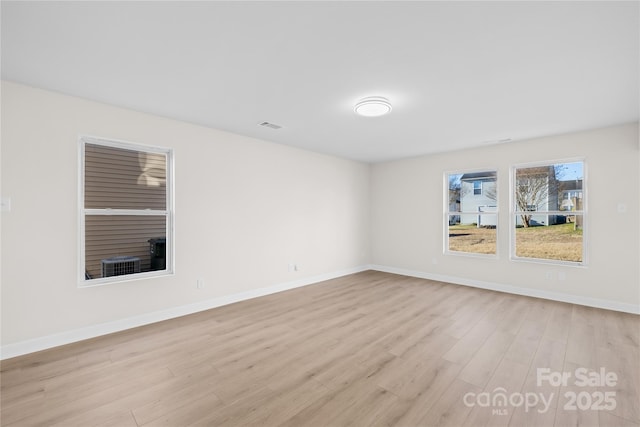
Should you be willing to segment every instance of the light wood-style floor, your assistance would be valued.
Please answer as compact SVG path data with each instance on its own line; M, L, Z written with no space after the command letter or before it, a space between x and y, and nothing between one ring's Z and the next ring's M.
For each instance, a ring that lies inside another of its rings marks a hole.
M640 316L633 315L376 272L365 272L188 316L1 362L1 420L3 426L45 425L50 426L248 426L488 426L638 426L640 422ZM618 379L614 387L576 386L574 374L579 367L616 373ZM615 410L566 410L567 396L575 391L579 405L604 404L597 392L614 392ZM548 368L550 373L572 373L566 385L537 384L537 368ZM533 392L550 402L545 412L542 402L527 411L517 396L533 400ZM510 399L505 406L481 406L483 396L492 398L501 393Z

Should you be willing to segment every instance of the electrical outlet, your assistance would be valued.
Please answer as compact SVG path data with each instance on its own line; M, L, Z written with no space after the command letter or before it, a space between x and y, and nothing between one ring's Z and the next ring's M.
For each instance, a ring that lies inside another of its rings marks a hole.
M288 265L288 272L296 272L298 271L298 267L296 263L290 262Z
M196 285L197 289L203 289L204 287L204 280L202 279L197 279L196 281Z

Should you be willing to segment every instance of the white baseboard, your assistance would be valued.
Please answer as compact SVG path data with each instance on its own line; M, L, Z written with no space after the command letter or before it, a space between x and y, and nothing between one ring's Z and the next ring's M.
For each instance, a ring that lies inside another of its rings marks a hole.
M119 320L5 345L0 348L0 360L6 359L100 336L186 315L241 301L300 287L368 270L372 270L432 280L533 297L629 313L640 314L640 306L632 304L521 287L482 281L445 275L441 275L380 265L366 265L339 271L318 275L221 297Z
M456 284L485 289L520 295L533 297L599 308L635 314L640 314L640 305L631 304L614 301L581 296L515 286L482 281L445 275L441 275L392 267L379 265L370 265L370 269L383 272Z
M368 270L370 266L366 265L334 272L322 274L230 295L207 300L132 317L73 330L6 345L0 347L0 360L6 359L55 347L133 328L198 312L233 303L300 287Z

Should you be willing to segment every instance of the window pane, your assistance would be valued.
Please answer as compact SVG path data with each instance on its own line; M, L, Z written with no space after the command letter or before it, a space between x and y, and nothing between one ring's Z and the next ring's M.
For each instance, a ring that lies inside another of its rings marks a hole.
M452 174L447 174L448 189L447 224L444 225L448 228L447 250L456 252L482 254L496 254L497 198L497 175L496 171L473 172Z
M497 215L493 214L480 214L476 215L449 215L449 226L448 231L449 251L483 254L496 254L496 235Z
M543 226L536 226L524 227L520 225L516 225L515 235L516 241L516 257L518 257L578 262L582 262L583 258L583 215L568 215L566 216L558 216L552 221L555 225Z
M515 191L514 198L516 211L547 211L570 210L581 210L583 178L583 162L551 164L544 166L521 168L516 169ZM523 216L524 225L528 227L527 218Z
M473 212L494 211L497 206L497 175L496 171L483 171L470 173L450 174L447 176L448 180L448 212Z
M88 215L85 218L85 262L86 278L99 278L115 275L166 269L166 216L122 216ZM132 257L138 259L137 265L133 266L134 270L130 270L126 263L131 258L119 258L114 260L113 257ZM154 253L150 254L153 247Z
M564 163L551 163L543 166L516 168L514 192L515 208L515 257L576 262L583 262L584 243L583 238L584 162L566 162Z
M115 209L147 209L166 210L166 177L167 159L165 154L157 153L151 153L86 143L85 148L85 168L84 172L85 186L85 208L92 209L110 208Z

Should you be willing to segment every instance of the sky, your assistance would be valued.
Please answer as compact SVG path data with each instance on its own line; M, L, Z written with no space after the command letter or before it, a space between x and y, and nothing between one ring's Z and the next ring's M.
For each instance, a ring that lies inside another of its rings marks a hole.
M583 162L576 162L574 163L567 163L561 164L564 166L563 173L560 179L564 181L568 180L579 179L584 179L583 166Z

